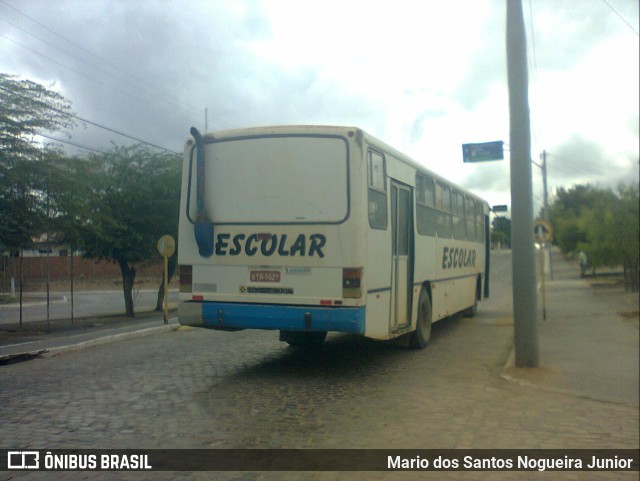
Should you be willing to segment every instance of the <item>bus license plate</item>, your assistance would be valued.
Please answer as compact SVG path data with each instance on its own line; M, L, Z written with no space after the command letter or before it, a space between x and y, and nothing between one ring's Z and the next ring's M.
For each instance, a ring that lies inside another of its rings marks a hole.
M269 282L271 283L280 282L281 278L281 271L269 271L261 270L259 271L250 271L250 282Z

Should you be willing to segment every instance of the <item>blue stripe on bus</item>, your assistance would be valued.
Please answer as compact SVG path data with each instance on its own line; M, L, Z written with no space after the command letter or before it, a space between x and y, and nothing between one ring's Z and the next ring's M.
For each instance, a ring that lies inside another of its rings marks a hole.
M333 331L365 334L365 307L321 307L230 303L206 302L201 305L204 327L281 330L304 331ZM311 328L308 327L305 318L309 314L311 318Z

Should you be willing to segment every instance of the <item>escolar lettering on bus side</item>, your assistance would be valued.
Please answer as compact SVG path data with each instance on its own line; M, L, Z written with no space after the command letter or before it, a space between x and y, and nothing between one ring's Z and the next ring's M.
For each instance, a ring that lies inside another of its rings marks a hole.
M226 233L216 234L215 251L216 256L237 256L243 253L250 257L255 256L259 251L264 257L277 256L303 256L324 258L325 254L323 250L326 244L326 237L322 234L312 234L308 236L300 233L295 239L285 234L280 235L255 233L251 234L240 233L234 235Z
M445 247L443 248L442 265L442 269L470 267L475 267L476 253L476 249L455 248Z

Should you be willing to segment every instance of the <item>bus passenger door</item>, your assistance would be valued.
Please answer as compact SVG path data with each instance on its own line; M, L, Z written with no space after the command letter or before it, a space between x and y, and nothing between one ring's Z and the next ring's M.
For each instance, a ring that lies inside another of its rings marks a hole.
M391 182L391 214L392 236L392 269L390 330L393 332L409 325L411 321L413 281L413 211L412 192L409 186Z

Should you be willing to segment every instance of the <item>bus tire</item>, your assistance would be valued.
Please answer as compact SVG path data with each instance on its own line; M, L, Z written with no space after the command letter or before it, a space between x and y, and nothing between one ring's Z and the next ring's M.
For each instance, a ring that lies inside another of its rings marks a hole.
M480 296L481 284L480 278L479 280L478 278L476 291L475 293L474 304L463 312L463 316L471 318L473 317L477 314L478 304L478 300Z
M410 346L417 349L422 349L427 346L431 338L432 322L432 313L431 304L427 290L423 287L420 293L418 303L418 318L416 324L416 330L411 333L410 342Z
M293 347L309 347L320 346L324 341L327 335L327 331L282 331L281 329L279 340L286 342Z

